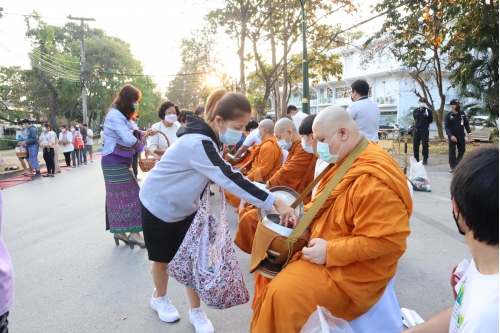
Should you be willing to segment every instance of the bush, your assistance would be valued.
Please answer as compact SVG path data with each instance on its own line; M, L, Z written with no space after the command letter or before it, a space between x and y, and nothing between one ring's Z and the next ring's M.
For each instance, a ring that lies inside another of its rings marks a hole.
M17 145L17 142L15 138L15 135L6 135L0 139L0 150L8 150L15 149Z

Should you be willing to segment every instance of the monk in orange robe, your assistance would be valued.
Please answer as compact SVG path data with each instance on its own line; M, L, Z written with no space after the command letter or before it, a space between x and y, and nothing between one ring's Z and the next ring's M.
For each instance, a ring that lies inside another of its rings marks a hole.
M295 254L289 264L259 293L254 309L251 325L251 333L264 333L299 332L318 305L325 307L334 316L351 321L366 313L381 297L388 283L395 275L399 259L406 250L406 239L410 233L409 221L412 210L412 201L405 177L399 165L377 144L370 142L368 146L355 161L323 205L311 224L311 236L308 247ZM364 137L348 113L341 107L333 106L322 110L315 120L313 126L314 135L317 140L317 151L322 160L335 164L319 185L318 192L306 209L312 205L349 154Z
M275 125L274 132L276 139L284 141L283 147L290 151L284 164L267 183L267 188L271 188L277 186L285 186L294 190L300 194L313 180L316 161L316 155L307 152L302 148L301 135L297 132L294 122L287 118L282 118ZM244 208L239 213L240 218L234 241L237 246L243 251L250 255L254 237L259 219L256 208L250 204L246 204ZM312 128L312 121L315 117L309 116L312 118L308 126ZM310 200L310 195L305 199L304 203L308 203Z
M261 144L254 148L251 159L246 166L242 166L242 169L247 169L251 170L247 174L247 178L252 181L266 182L274 176L274 175L281 167L283 159L283 153L281 149L278 145L277 141L274 135L274 124L272 120L268 119L265 119L259 123L258 129L262 138ZM230 204L234 207L238 207L240 201L237 197L226 191L226 195Z

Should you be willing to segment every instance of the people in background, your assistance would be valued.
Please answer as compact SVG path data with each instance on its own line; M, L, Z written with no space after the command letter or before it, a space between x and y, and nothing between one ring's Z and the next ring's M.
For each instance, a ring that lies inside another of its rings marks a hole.
M50 124L50 129L54 134L55 138L54 153L54 163L55 173L61 173L59 158L60 147L59 146L59 141L57 133L54 130L53 126L51 125Z
M179 115L177 119L180 125L185 125L187 121L187 117L190 116L194 116L194 112L192 111L186 110L182 110Z
M175 106L174 102L167 101L162 104L159 108L157 112L160 121L152 125L151 129L158 132L161 132L166 135L169 141L170 145L174 143L177 139L177 130L181 127L180 123L176 123L177 117ZM164 136L158 133L150 137L149 142L149 147L152 152L161 157L169 147L167 141Z
M378 134L379 129L381 112L376 102L368 98L369 86L365 80L356 80L351 86L352 89L351 94L351 99L353 102L347 109L347 110L351 116L358 125L359 130L364 134L366 138L377 143L379 141Z
M409 329L404 332L413 333L425 332L442 333L456 333L499 332L499 152L498 148L482 148L469 153L456 167L450 187L453 209L452 213L459 233L464 237L472 256L469 267L454 288L457 295L454 306L450 307L434 316L425 322Z
M237 153L241 147L248 136L253 130L258 128L259 124L259 123L251 119L245 128L245 132L242 135L239 142L237 143L235 148Z
M303 120L303 119L307 117L307 114L302 112L299 112L296 106L292 105L289 105L287 108L287 116L289 116L293 121L295 125L297 132L298 132L300 126Z
M37 128L33 125L32 125L30 120L24 119L22 122L25 129L27 129L27 134L26 139L23 146L25 146L27 151L30 164L35 171L35 175L32 177L34 180L42 178L40 171L40 166L38 160L38 156L39 146Z
M205 110L205 106L202 105L197 107L194 113L194 116L203 120L204 120Z
M467 134L468 139L471 140L471 132L468 120L464 112L460 110L460 104L458 100L454 99L450 101L451 112L445 116L445 130L448 137L449 149L449 157L450 173L452 173L465 154L466 148L466 144L465 135ZM458 157L457 154L457 149L458 151Z
M86 147L86 151L88 152L90 159L89 157L90 162L93 162L93 132L89 127L87 124L83 124L84 128L86 129L87 135Z
M100 135L101 147L104 147L104 140L105 142L104 131L102 127L101 127Z
M39 138L40 147L42 148L44 161L45 161L47 170L47 174L42 177L54 177L55 173L55 164L54 157L55 155L54 148L56 140L56 136L55 132L51 130L52 126L48 122L44 122L42 126L42 132Z
M133 156L132 163L132 170L135 178L138 183L142 180L138 178L138 162L139 152L136 151ZM135 115L129 122L130 122L132 128L132 132L136 138L140 139L139 134L139 126L138 128L139 115Z
M81 123L78 119L75 124L75 128L80 132L84 144L82 149L80 149L80 160L82 164L86 165L87 163L87 155L86 157L87 151L86 145L87 135L87 131L84 125L83 127Z
M33 169L29 163L28 152L26 149L26 157L18 157L19 161L20 162L22 166L24 171L23 174L25 176L32 176L33 172ZM21 129L21 132L18 136L16 133L16 136L17 146L20 147L24 145L27 137L27 130L28 129L23 126L22 122L19 122L18 125ZM27 164L29 168L29 173L27 169L27 168Z
M67 167L71 167L71 154L72 156L74 150L73 141L73 136L72 132L68 131L67 126L65 125L60 126L59 141L60 150L62 151L65 158L65 162ZM73 158L73 164L74 162L74 156Z
M250 131L250 132L243 142L239 149L236 151L235 158L239 157L244 153L251 147L255 145L256 146L260 144L261 144L262 140L259 135L259 130L260 129L256 128ZM252 123L252 127L256 126L254 125L256 124Z
M413 111L413 117L415 121L413 132L413 144L414 156L418 163L419 160L419 150L420 142L422 142L422 147L423 163L425 166L428 162L429 148L429 126L433 121L433 115L431 110L426 107L426 100L423 98L419 98L419 107Z
M72 154L72 168L80 167L82 165L81 154L81 149L79 145L79 140L76 139L78 138L83 141L80 131L76 130L74 126L73 125L70 129L73 139L73 145L74 149L71 154Z

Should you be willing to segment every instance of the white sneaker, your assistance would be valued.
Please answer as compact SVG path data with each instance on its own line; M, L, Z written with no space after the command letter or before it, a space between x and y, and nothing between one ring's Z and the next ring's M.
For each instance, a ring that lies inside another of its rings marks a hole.
M169 323L174 322L180 319L179 311L174 307L172 303L169 299L167 295L161 297L155 298L156 289L154 289L152 297L150 303L151 307L158 312L158 315L161 320Z
M189 319L191 324L195 326L196 333L214 333L214 328L211 322L207 317L203 309L200 307L201 308L190 309L189 314Z

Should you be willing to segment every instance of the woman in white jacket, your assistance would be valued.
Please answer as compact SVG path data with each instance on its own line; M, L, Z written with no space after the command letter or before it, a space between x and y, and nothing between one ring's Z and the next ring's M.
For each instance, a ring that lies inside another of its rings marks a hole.
M54 177L55 171L54 152L54 148L56 140L56 134L52 131L52 127L50 123L47 122L42 124L42 132L39 138L40 146L43 150L43 157L45 161L47 169L47 174L42 177Z
M70 167L71 161L71 154L74 150L73 141L73 136L71 132L69 132L66 125L62 125L60 128L59 140L59 144L60 148L64 155L67 168L68 167Z

